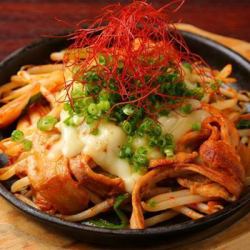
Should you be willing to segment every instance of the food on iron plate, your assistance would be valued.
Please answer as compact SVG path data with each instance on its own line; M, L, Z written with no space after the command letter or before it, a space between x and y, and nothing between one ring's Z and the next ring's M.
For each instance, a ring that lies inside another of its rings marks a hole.
M237 80L231 77L232 65L227 65L221 70L212 69L197 55L191 53L181 35L172 22L170 17L182 1L174 1L158 9L144 1L135 1L127 6L113 5L105 8L102 15L86 28L78 27L69 37L73 42L68 48L51 54L51 64L35 66L31 65L24 66L11 78L10 82L0 87L1 106L0 111L0 127L4 128L17 121L16 129L12 131L11 136L0 141L1 159L0 180L4 181L13 177L17 180L11 185L11 190L17 197L31 206L69 221L82 222L95 226L116 229L128 228L135 229L142 229L156 225L181 214L195 220L223 209L228 203L236 201L249 181L249 154L250 116L247 110L249 103L249 93L245 91L236 91L232 85ZM112 212L120 221L119 223L105 219L101 216Z

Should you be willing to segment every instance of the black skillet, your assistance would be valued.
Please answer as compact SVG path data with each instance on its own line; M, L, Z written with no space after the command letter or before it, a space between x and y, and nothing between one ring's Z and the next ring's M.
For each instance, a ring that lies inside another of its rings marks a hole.
M250 211L250 188L247 188L238 201L228 205L222 211L195 221L179 219L168 222L159 226L142 230L112 230L88 226L83 224L67 222L32 208L16 198L9 190L10 181L0 183L0 194L13 205L28 214L50 226L54 226L71 235L81 240L98 244L108 244L111 248L111 245L119 247L126 245L133 247L137 246L155 248L160 243L164 248L171 247L181 244L188 243L206 238L226 228ZM233 51L206 38L187 32L182 33L191 51L198 54L205 59L208 64L215 68L221 68L230 62L233 66L233 76L238 79L237 87L240 89L246 89L250 90L250 65L248 61ZM22 65L33 64L43 64L49 61L49 56L51 52L60 50L66 47L68 43L64 38L58 39L43 39L13 53L10 56L0 63L0 86L8 81L11 75L15 74ZM1 132L3 137L8 135L8 129Z

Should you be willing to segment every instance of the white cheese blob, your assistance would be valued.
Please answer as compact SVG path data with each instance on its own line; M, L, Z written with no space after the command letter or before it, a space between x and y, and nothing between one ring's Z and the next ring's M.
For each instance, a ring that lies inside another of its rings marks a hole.
M171 113L167 116L163 116L158 119L161 125L164 134L165 133L170 133L174 136L173 137L176 142L186 133L192 129L192 125L195 123L201 123L205 118L209 116L209 113L203 110L196 110L189 114L184 116L175 112L169 112Z
M61 121L57 124L57 128L61 131L62 137L60 142L52 147L52 149L49 155L50 158L57 157L58 153L58 149L61 145L61 151L64 156L69 157L73 157L77 155L82 152L90 157L102 168L113 175L120 177L124 181L125 187L127 192L132 192L133 186L140 176L138 173L134 173L132 169L127 160L121 159L119 156L119 152L122 145L126 143L127 137L121 128L112 123L104 122L99 125L98 130L98 134L96 135L91 134L89 126L85 123L84 123L77 127L66 126L63 122L68 116L66 111L62 111L61 116Z
M127 137L121 128L112 123L101 123L98 129L98 135L93 135L88 133L86 134L81 134L80 137L84 145L83 148L83 153L90 156L94 161L106 171L123 179L127 191L131 193L136 180L141 176L138 174L133 172L131 167L127 161L123 159L119 158L119 152L123 144L126 143Z
M49 154L49 158L54 158L55 159L62 154L67 157L73 157L82 152L90 157L102 168L111 174L119 177L124 181L125 187L127 192L132 192L134 186L136 182L141 176L140 174L134 172L128 161L119 157L120 148L127 142L127 136L120 127L110 122L101 122L98 128L98 133L94 135L90 133L90 128L84 121L80 126L73 127L65 125L63 121L68 117L68 113L62 110L61 114L60 121L56 126L61 132L61 140L53 146ZM163 116L158 119L162 128L164 134L170 132L173 136L175 141L177 141L187 132L192 129L192 124L203 121L209 114L203 110L197 110L187 115L179 114L173 111L167 116ZM148 159L155 159L165 157L160 151L161 150L153 149L148 152ZM137 137L133 143L133 148L135 149L142 146L146 146L147 142L144 138Z

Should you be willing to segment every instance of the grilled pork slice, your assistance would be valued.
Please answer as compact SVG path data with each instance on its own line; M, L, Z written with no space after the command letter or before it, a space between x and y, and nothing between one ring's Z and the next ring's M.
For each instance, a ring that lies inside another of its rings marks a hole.
M179 177L177 180L180 185L186 188L190 189L191 193L198 194L205 197L212 198L221 198L225 200L231 201L235 200L235 197L230 194L225 188L217 183L213 182L207 178L203 176L195 174L194 175L183 177Z
M28 164L28 176L30 180L33 189L37 196L42 196L37 200L41 200L41 197L43 197L45 201L52 205L54 209L62 214L73 214L81 211L87 207L89 201L89 197L87 191L82 187L72 177L69 170L68 165L68 160L63 157L56 161L51 161L47 160L45 155L35 153L29 157ZM45 208L41 205L41 209Z
M95 173L92 169L90 165L91 165L91 159L88 157L80 155L79 155L71 159L70 160L70 169L77 180L83 187L99 195L99 196L104 197L116 195L125 192L125 189L123 181L121 178L112 178L107 176L100 173Z

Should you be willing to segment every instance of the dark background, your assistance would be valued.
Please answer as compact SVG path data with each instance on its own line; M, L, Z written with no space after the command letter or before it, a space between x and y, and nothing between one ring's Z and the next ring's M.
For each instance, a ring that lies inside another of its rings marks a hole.
M66 28L54 20L55 16L70 23L74 24L84 18L88 18L100 13L101 7L119 1L83 0L0 0L0 60L16 49L28 44L33 40L41 36L61 33ZM250 41L250 0L186 0L186 2L176 16L176 20L181 20L182 22L189 23L206 30L220 34ZM157 8L169 1L159 0L151 1ZM121 3L131 2L120 0Z

